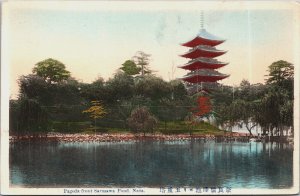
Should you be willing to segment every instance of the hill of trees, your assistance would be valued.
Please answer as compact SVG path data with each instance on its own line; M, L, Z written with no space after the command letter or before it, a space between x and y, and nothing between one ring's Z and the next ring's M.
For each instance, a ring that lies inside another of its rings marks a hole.
M190 128L182 126L182 122L186 121L191 114L193 108L197 107L197 95L192 96L188 95L183 83L178 80L166 81L154 75L149 66L150 55L140 52L133 58L125 61L111 78L106 81L102 78L97 78L93 83L83 83L73 78L63 63L53 59L47 59L36 64L33 68L32 74L21 76L18 81L20 89L18 99L10 101L10 133L24 134L43 133L56 131L61 132L75 132L91 130L104 132L108 130L143 132L151 132L158 130L162 132L186 131ZM238 87L222 86L214 90L210 95L211 111L200 117L214 118L216 125L226 128L245 125L251 135L254 127L259 125L262 129L262 134L278 134L282 135L285 130L293 129L293 65L283 60L272 63L269 68L265 84L251 84L244 79ZM208 128L207 123L201 122L204 126ZM220 131L217 127L211 130ZM201 129L200 125L195 129Z

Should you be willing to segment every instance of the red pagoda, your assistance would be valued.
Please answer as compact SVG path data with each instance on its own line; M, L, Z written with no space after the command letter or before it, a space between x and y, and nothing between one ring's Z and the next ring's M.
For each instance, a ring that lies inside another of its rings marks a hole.
M219 73L216 69L220 68L228 64L228 63L221 62L214 58L223 55L228 51L219 50L214 47L224 42L225 40L219 38L209 33L204 29L202 28L196 37L190 41L189 41L181 45L192 48L188 52L180 56L191 59L190 61L184 65L178 67L191 71L181 79L186 82L186 87L190 94L193 94L203 90L206 91L217 86L217 81L222 80L228 77L229 75Z

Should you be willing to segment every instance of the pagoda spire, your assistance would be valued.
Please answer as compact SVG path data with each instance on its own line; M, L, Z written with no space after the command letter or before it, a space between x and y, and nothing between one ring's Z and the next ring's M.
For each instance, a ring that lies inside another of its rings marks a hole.
M201 10L200 17L200 25L201 29L204 29L204 14L203 10Z

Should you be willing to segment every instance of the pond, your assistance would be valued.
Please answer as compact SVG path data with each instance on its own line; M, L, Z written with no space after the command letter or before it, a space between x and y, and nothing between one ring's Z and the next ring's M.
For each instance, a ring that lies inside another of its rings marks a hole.
M212 187L252 188L288 188L293 186L293 150L290 145L279 143L259 143L254 142L246 143L233 142L229 143L222 143L198 141L141 141L137 142L119 142L115 143L103 142L76 142L72 143L28 142L16 142L10 144L10 180L11 186L16 185L30 187L64 187L69 186L92 187L163 187L167 186Z

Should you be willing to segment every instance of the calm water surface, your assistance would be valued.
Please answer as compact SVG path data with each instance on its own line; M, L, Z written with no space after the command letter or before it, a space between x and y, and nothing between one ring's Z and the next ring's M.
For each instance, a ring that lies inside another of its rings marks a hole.
M25 143L18 142L10 145L10 181L12 185L48 187L81 186L95 186L100 187L105 186L146 187L177 186L210 187L214 186L238 188L290 188L293 184L293 150L288 144L268 143L221 143L197 141L173 142L155 142L142 142L108 143L87 142L83 143Z

